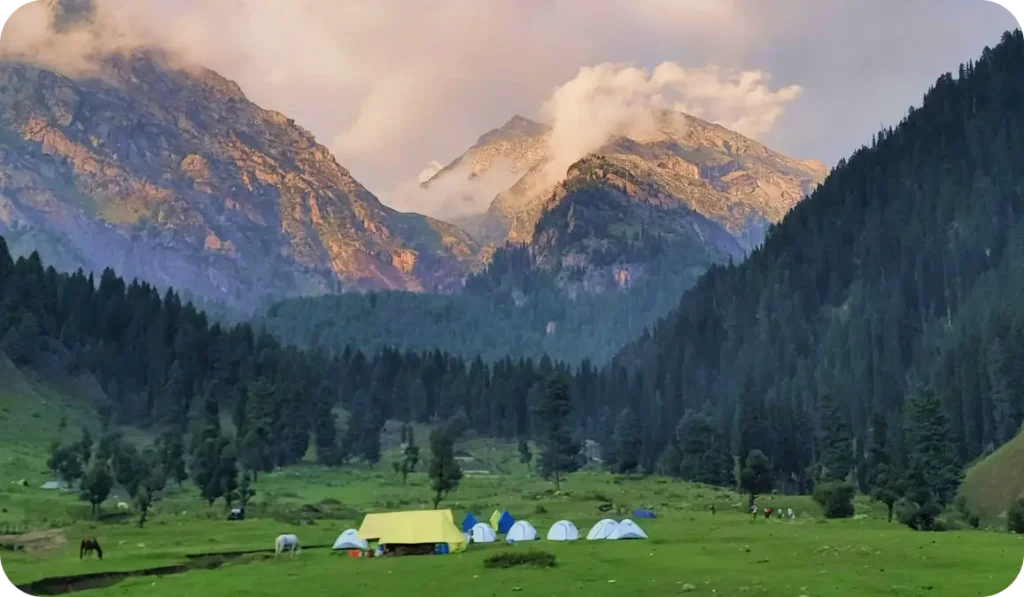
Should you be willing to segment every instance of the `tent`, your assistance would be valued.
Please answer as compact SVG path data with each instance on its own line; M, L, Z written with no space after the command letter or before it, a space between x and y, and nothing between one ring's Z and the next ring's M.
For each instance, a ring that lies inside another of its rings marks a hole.
M618 525L617 521L610 519L603 519L591 528L586 538L589 540L601 540L609 538L615 531Z
M501 511L495 510L489 520L491 528L499 533L507 533L515 522L515 519L506 511Z
M506 535L506 540L519 541L529 541L536 540L538 536L536 529L527 521L521 520L514 523Z
M633 512L634 517L640 519L652 519L656 518L655 512L645 509L638 509Z
M484 523L478 523L473 526L469 533L473 543L490 543L496 541L496 535L492 528Z
M648 537L639 526L631 520L627 519L623 519L618 525L613 533L608 538L609 540L630 539L645 539Z
M573 541L579 539L579 533L577 528L570 522L565 519L554 524L550 529L547 535L547 540L558 541Z
M471 513L467 513L462 523L461 527L463 532L468 532L478 523L478 519Z
M417 545L447 543L450 551L458 551L465 548L465 537L454 524L451 510L428 510L367 514L358 531L359 538L368 541L377 541L383 545Z
M339 536L333 545L332 550L350 550L354 549L365 550L369 548L366 540L359 538L357 529L347 529Z

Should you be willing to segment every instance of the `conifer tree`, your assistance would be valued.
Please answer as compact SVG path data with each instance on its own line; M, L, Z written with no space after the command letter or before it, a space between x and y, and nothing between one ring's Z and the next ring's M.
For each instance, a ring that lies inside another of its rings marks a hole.
M628 473L634 471L639 465L642 440L638 421L632 410L627 407L620 414L616 421L613 437L615 447L614 458L612 462L613 469L619 473Z
M556 491L560 491L560 484L566 474L573 472L579 468L580 445L573 440L571 432L571 404L568 384L557 374L548 378L535 413L541 429L538 441L541 447L541 453L538 462L538 471L543 477L553 480Z

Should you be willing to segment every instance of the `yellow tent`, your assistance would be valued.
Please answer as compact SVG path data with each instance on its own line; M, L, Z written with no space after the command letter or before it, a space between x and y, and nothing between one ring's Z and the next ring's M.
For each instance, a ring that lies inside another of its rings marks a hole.
M377 541L382 544L397 544L402 545L447 543L451 552L464 548L465 537L454 523L451 511L447 510L430 510L367 514L358 532L359 537L368 541Z
M492 529L497 533L499 529L499 522L501 515L501 511L495 510L489 520L490 525Z

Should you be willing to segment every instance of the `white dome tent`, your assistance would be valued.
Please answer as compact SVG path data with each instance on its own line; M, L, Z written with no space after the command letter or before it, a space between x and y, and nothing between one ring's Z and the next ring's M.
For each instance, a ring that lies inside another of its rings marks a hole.
M348 550L355 549L366 550L368 546L367 542L359 537L356 529L348 529L339 536L333 545L332 550Z
M469 535L473 543L490 543L496 541L496 536L494 531L487 523L478 523L469 530Z
M630 519L623 519L617 526L614 532L608 538L609 540L632 539L645 539L648 537L641 528Z
M522 520L515 522L506 535L506 540L510 540L515 542L536 540L538 536L536 529L527 521Z
M608 539L615 531L618 526L618 522L611 519L603 519L591 528L587 536L587 540L601 540Z
M579 539L579 531L571 521L563 520L554 524L550 529L547 535L547 540L558 541L573 541Z

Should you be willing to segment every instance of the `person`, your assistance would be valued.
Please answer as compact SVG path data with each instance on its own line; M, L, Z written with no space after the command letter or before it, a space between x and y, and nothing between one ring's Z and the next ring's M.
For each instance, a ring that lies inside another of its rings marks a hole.
M751 513L754 520L756 520L757 514L757 508L756 504L752 504L750 508L750 513Z
M768 520L772 514L773 510L771 507L766 507L764 511L764 515L766 520Z
M716 509L714 504L711 504L710 509L711 512L713 516L716 514Z
M788 508L787 513L789 519L793 519L794 517L794 513L792 509L793 508Z

